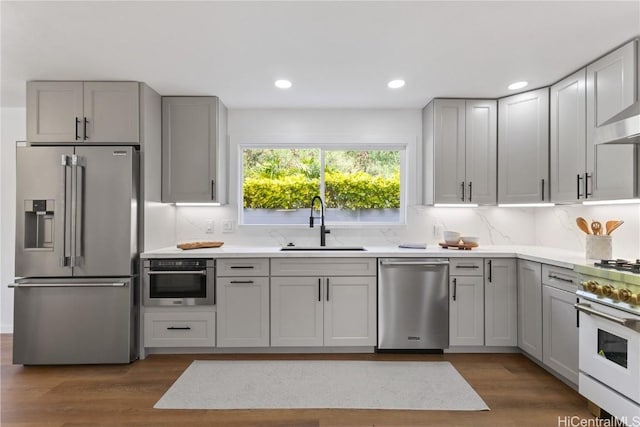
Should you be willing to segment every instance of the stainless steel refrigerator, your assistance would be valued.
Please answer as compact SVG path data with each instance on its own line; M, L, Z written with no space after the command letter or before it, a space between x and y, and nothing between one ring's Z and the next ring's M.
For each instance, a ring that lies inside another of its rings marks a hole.
M25 146L17 148L17 189L16 244L14 296L14 339L13 364L70 364L127 363L137 358L137 290L139 154L134 147L106 146Z

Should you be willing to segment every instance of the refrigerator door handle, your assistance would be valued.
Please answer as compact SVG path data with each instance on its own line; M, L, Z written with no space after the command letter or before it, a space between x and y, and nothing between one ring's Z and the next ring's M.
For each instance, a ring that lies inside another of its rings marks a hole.
M127 286L127 282L116 282L112 283L13 283L8 285L8 287L13 288L52 288L85 287L123 287Z
M69 163L69 156L63 154L61 155L62 177L63 203L63 214L62 247L62 254L60 258L60 265L64 267L70 266L70 260L71 256L70 249L70 233L71 221L69 207L69 197L71 192L70 183L70 179L68 179Z
M76 267L80 266L82 262L83 252L83 238L84 206L84 190L85 184L84 179L84 166L82 163L82 157L74 154L71 158L72 174L73 179L71 205L71 220L72 224L71 231L71 266Z

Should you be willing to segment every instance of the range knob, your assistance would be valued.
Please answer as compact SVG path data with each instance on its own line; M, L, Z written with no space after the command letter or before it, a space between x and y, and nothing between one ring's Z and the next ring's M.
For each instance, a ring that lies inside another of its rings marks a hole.
M619 291L619 299L624 302L628 302L631 303L632 299L636 299L638 295L633 294L629 289L622 289L620 290Z
M613 294L616 289L611 285L607 284L608 285L603 285L601 291L603 296L608 297L614 299L613 296Z
M591 280L586 283L586 290L592 293L599 295L601 295L602 291L602 286L596 281Z

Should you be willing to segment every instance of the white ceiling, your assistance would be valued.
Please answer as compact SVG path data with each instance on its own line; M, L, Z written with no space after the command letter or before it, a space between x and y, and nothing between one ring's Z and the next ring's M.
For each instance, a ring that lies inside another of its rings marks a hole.
M640 33L640 0L619 2L607 1L506 1L498 2L302 1L156 2L92 1L58 2L1 2L1 39L2 107L25 106L25 81L35 79L88 80L136 80L146 82L162 95L218 95L231 108L421 108L433 97L500 97L508 94L507 84L517 80L528 80L532 88L548 85ZM289 78L295 86L285 91L274 88L274 79ZM406 79L406 87L395 91L386 87L387 81L398 78Z

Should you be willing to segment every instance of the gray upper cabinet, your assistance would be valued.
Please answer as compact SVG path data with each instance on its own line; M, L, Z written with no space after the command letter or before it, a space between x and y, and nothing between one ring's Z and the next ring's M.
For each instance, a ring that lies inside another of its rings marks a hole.
M496 204L496 169L497 157L496 152L497 104L495 100L479 100L435 99L424 110L425 159L427 163L425 181L425 191L424 198L426 204L441 203L463 203Z
M57 81L33 81L27 83L27 140L32 143L121 144L138 144L140 140L139 123L140 118L139 99L139 82L79 82Z
M197 202L226 203L227 191L226 187L227 141L226 129L227 113L226 108L217 97L162 97L162 145L163 149L162 166L162 202Z
M633 198L636 193L636 181L634 165L635 146L630 144L623 145L595 144L594 137L595 128L637 101L638 70L637 65L638 48L637 41L634 40L595 62L587 66L586 77L586 145L586 165L588 174L587 187L587 197L595 199L618 199Z
M570 203L585 200L586 160L586 69L582 69L552 86L550 100L550 167L551 201L558 203Z
M500 99L498 103L499 114L498 137L498 202L507 204L514 203L536 203L549 201L549 88L544 88Z

